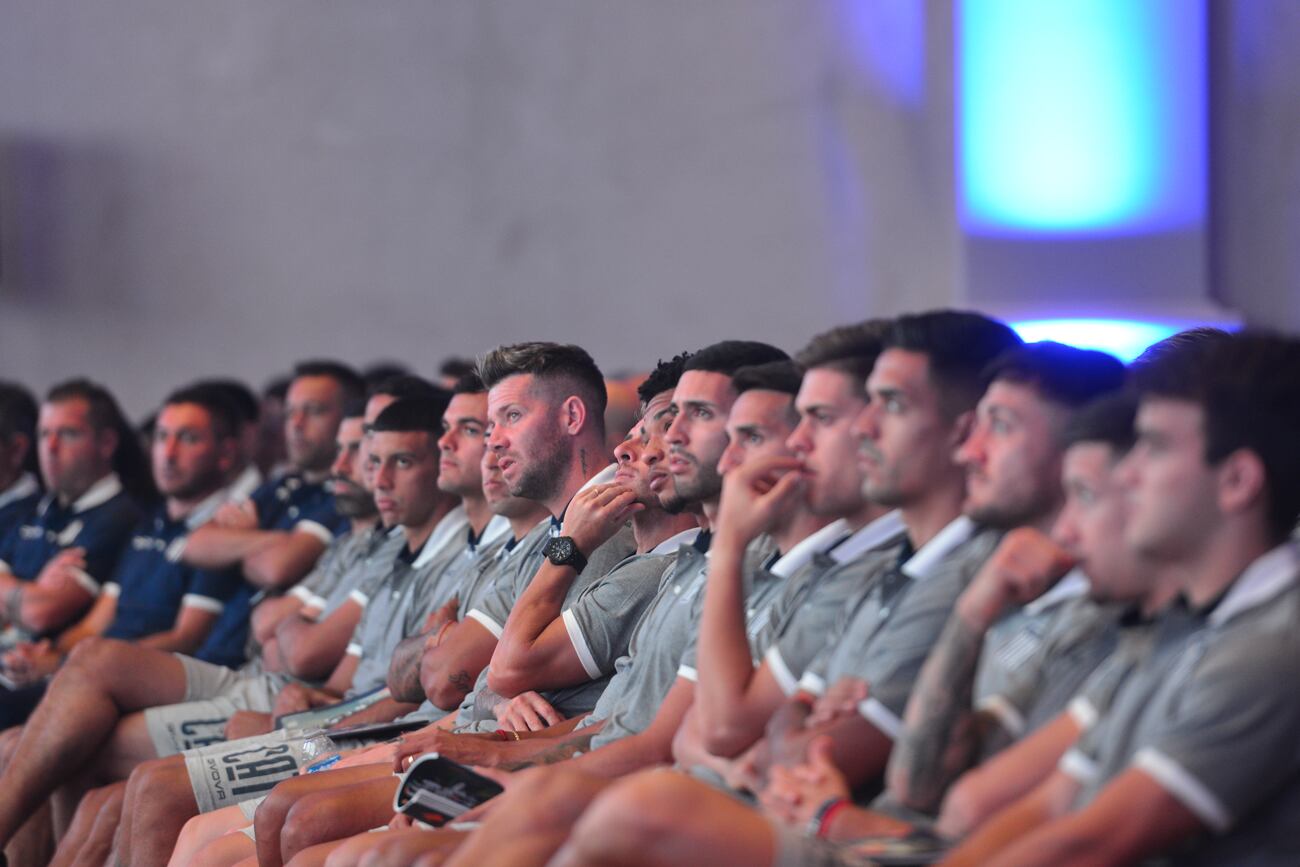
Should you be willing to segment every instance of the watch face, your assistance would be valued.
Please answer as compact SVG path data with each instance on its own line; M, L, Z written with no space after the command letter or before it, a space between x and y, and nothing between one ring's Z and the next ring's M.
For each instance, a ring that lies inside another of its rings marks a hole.
M573 556L575 552L575 547L571 539L564 537L558 537L551 540L548 544L547 556L555 565L562 565L567 563Z

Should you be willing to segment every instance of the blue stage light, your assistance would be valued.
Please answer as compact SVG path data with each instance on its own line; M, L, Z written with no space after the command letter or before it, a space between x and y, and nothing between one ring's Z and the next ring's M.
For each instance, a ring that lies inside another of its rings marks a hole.
M1204 0L961 0L957 6L959 170L964 222L969 229L994 234L1044 233L1119 234L1186 228L1203 222L1206 210L1207 42Z
M1128 363L1140 355L1147 347L1180 331L1202 325L1208 325L1229 329L1236 327L1232 322L1168 321L1146 321L1094 318L1069 318L1011 322L1011 327L1027 342L1050 340L1081 348L1105 351Z

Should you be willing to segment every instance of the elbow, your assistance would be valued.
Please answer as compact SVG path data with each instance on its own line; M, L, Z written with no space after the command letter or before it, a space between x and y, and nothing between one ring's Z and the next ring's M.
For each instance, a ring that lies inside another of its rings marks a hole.
M499 668L495 666L488 671L487 683L489 688L498 695L507 698L512 698L531 688L531 679L528 672L514 666L508 665Z
M244 570L245 576L249 582L260 588L275 591L287 589L295 583L300 576L290 568L291 564L281 562L277 563L258 564L246 563Z
M285 647L281 645L285 666L293 676L305 680L319 680L328 676L334 668L329 659L314 649L292 648L285 652Z
M424 686L425 695L435 706L444 711L452 712L458 709L468 693L457 685L452 683L444 677L437 684L428 684Z
M732 723L710 726L700 735L704 748L710 755L721 758L733 758L739 755L757 740L757 734Z

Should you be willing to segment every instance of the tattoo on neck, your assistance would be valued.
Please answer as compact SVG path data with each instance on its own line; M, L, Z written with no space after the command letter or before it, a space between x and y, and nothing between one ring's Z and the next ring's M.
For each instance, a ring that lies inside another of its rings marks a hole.
M586 477L588 472L587 465L587 456L585 447L581 447L579 453L581 469L584 478Z

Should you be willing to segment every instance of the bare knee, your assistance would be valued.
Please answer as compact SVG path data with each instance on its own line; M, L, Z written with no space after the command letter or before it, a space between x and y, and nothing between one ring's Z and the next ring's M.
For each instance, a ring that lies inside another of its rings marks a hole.
M127 783L134 809L138 811L164 814L176 811L192 812L195 806L188 774L183 761L178 755L151 760L142 763L133 770Z
M281 854L287 860L302 850L319 843L330 841L338 837L337 810L348 807L332 792L320 792L301 796L288 810L284 817L280 833Z
M597 851L607 856L614 852L645 853L654 851L663 840L670 838L681 829L683 817L695 813L699 792L694 782L678 773L667 771L654 771L635 775L610 786L590 805L574 828L573 839L581 851Z

